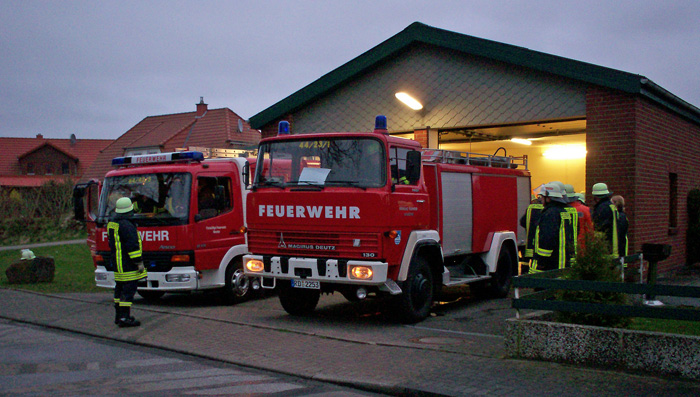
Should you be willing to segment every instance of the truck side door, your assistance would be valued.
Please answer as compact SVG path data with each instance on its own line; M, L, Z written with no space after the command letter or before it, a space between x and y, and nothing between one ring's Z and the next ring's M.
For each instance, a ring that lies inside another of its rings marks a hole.
M195 252L195 265L198 270L217 269L227 251L234 245L244 242L244 237L237 231L243 224L243 213L240 195L235 194L240 191L237 174L230 173L225 175L219 175L207 173L200 173L196 179L196 189L195 202L192 206L195 210L194 240Z

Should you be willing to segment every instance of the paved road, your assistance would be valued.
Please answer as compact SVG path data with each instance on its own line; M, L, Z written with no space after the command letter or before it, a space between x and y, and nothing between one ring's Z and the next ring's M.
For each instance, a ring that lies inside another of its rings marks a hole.
M107 341L84 336L13 323L0 319L0 395L102 395L106 394L164 396L207 395L274 395L297 396L321 395L330 396L368 396L373 394L320 382L315 382L258 370L253 370L210 360L117 342Z
M156 347L251 368L270 370L277 374L291 375L390 394L425 393L448 395L562 395L585 396L625 395L646 396L669 395L700 395L700 382L543 362L503 359L503 319L514 316L508 299L485 301L458 299L438 306L434 316L414 327L385 322L379 306L370 300L359 305L350 304L338 295L323 296L316 314L308 319L286 316L275 296L230 307L220 304L207 295L169 296L156 304L137 299L132 312L143 322L140 328L122 329L115 326L109 293L47 295L4 289L0 289L0 317L146 346Z

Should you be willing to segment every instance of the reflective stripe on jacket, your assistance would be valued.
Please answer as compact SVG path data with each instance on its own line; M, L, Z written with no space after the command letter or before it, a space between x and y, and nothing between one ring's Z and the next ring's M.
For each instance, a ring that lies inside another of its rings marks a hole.
M535 236L538 222L540 218L541 213L545 205L539 204L530 204L527 209L525 216L526 241L525 245L524 258L532 258L534 255L534 250Z

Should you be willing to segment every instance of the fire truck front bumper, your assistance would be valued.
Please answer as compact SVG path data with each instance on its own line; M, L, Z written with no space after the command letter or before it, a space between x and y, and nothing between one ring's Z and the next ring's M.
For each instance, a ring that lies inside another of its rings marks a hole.
M274 284L266 283L266 279L295 280L303 280L307 282L313 282L373 286L391 291L396 284L391 280L387 280L388 268L388 263L377 261L347 260L339 259L325 259L294 257L264 256L258 255L245 255L243 259L245 275L262 277L264 288L273 288Z
M145 279L139 280L138 287L139 290L147 290L168 292L187 291L193 291L198 289L198 274L193 267L178 267L166 272L149 272ZM95 271L95 279L97 287L110 288L115 288L114 272L108 271L102 266L98 266Z

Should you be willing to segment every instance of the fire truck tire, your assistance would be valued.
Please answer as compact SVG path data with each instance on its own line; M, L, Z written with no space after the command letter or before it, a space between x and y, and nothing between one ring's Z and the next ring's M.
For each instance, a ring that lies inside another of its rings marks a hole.
M410 324L420 322L429 316L435 292L434 276L430 267L426 260L421 257L416 257L411 263L407 279L402 286L403 292L393 297L392 316L401 323Z
M242 262L239 260L234 260L227 266L225 277L225 285L222 292L225 300L228 304L232 304L241 303L250 299L254 292L254 291L251 285L251 280L244 273L242 266Z
M287 313L294 316L303 316L311 314L315 309L318 303L320 296L320 290L293 288L284 282L282 284L278 284L279 291L278 292L280 303Z
M144 290L137 290L138 294L143 298L148 301L155 301L161 298L161 297L166 293L162 291Z
M495 298L503 298L507 296L511 288L513 273L514 263L511 252L507 247L503 246L500 251L496 271L491 279L489 291L490 295Z

